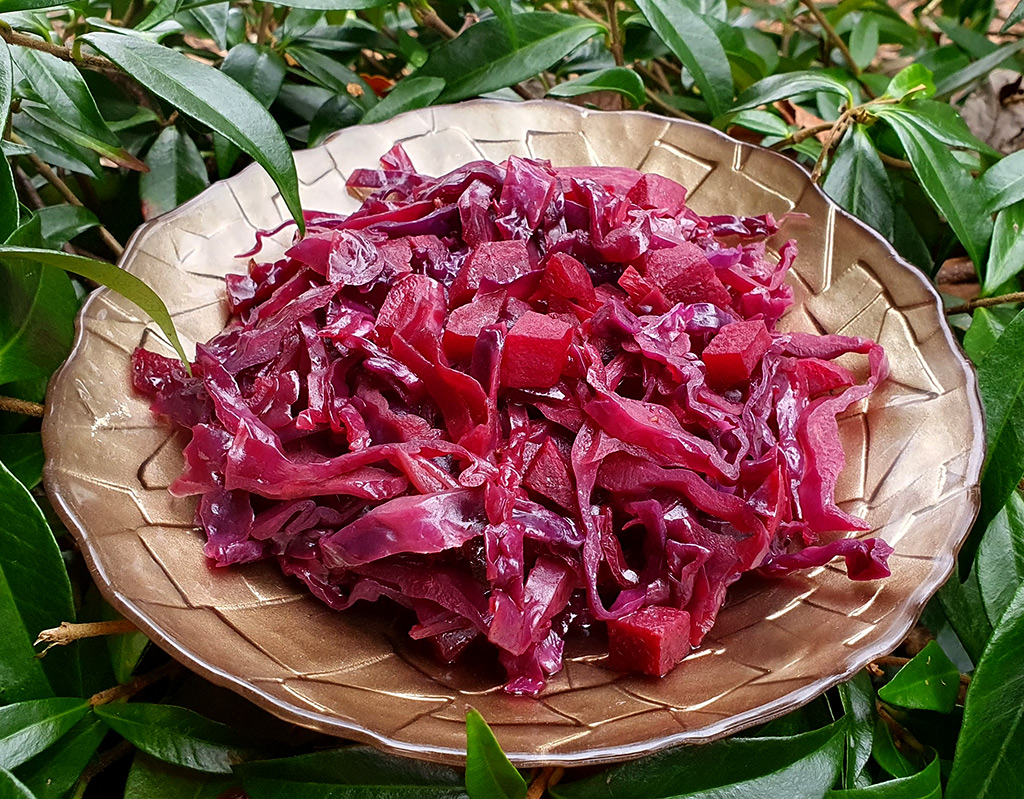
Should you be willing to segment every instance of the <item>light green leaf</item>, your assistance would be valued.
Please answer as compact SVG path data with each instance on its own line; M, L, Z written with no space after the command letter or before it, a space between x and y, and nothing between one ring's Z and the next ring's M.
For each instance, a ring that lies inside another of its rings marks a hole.
M879 697L884 701L907 708L950 713L955 705L959 689L959 671L946 655L936 641L932 640L918 654L899 670L893 678L879 690Z
M24 763L56 742L77 724L89 711L89 701L75 698L48 698L28 701L0 707L0 767L12 769Z
M873 144L862 125L857 124L852 127L842 139L833 156L822 187L829 196L843 208L867 223L887 238L891 239L893 234L894 204L892 189L888 176Z
M851 31L849 42L849 49L855 64L861 69L867 68L873 60L879 45L879 17L872 13L865 13L858 24Z
M513 15L519 43L513 45L498 19L488 19L473 25L456 38L443 44L432 52L426 63L417 71L417 75L439 77L446 81L446 88L437 100L443 103L453 102L517 84L550 67L593 36L605 31L601 25L579 17L546 12L529 12Z
M999 157L1000 154L973 134L961 115L949 104L921 98L905 100L902 104L893 106L877 106L872 112L886 120L898 118L911 122L942 143L954 148L973 150L991 157Z
M429 106L441 94L446 84L442 78L414 75L400 81L382 100L362 117L361 124L370 124L383 121L404 112Z
M753 109L740 112L729 117L729 125L738 125L762 134L780 140L790 135L791 129L789 125L776 114L760 110Z
M998 211L995 221L992 241L987 263L983 273L982 294L993 294L997 288L1024 269L1024 238L1021 234L1021 229L1024 224L1024 201L1019 201Z
M175 208L196 195L209 185L205 164L197 147L189 136L178 131L177 127L169 126L162 131L145 157L150 171L140 177L139 189L143 219L151 219Z
M573 97L597 91L613 91L629 99L635 107L641 106L646 100L646 92L642 79L634 70L623 67L616 67L585 74L571 80L553 86L548 92L548 96L563 97Z
M1015 41L1003 45L989 54L975 61L968 66L948 76L938 83L936 87L936 98L942 100L946 99L959 90L988 74L1004 61L1024 48L1024 38L1020 38Z
M31 489L40 483L44 459L40 434L35 432L0 435L0 460L17 480L27 488Z
M921 772L901 778L864 787L845 790L828 791L824 799L941 799L942 795L940 776L939 760L936 756Z
M1018 587L1024 583L1024 500L1018 492L1014 490L1006 504L988 526L979 546L976 567L982 599L988 619L995 626L1009 605Z
M807 70L792 72L771 76L756 83L740 94L735 105L729 111L730 113L755 108L762 105L769 105L777 101L803 94L822 92L840 96L849 104L853 104L853 99L847 86L839 80L824 72Z
M892 78L883 97L901 100L912 96L928 98L935 94L935 86L931 70L921 64L911 64L903 69Z
M38 220L38 246L48 249L59 249L65 244L83 232L100 224L94 213L85 207L66 204L43 207L34 211L31 221Z
M963 347L973 363L977 364L981 362L1004 331L1009 320L1001 318L1009 308L994 309L978 308L973 312L971 324L964 336Z
M276 2L275 5L295 8L333 11L352 10L364 10L392 4L397 0L284 0L280 2Z
M239 778L220 776L168 764L138 751L134 758L125 789L124 799L217 799L239 784Z
M467 754L465 784L470 799L524 799L527 792L527 785L521 774L512 765L508 760L483 717L474 708L467 712L466 720L467 734Z
M843 775L844 783L847 787L855 785L858 777L862 774L871 755L876 717L876 702L875 693L870 677L866 671L861 671L851 680L839 686L839 692L847 724L845 759L845 766Z
M226 725L214 722L184 708L174 706L142 703L98 706L94 711L112 729L144 752L168 763L209 773L231 773L232 767L257 754L252 739Z
M6 769L0 767L0 799L36 799L27 787L23 784Z
M299 199L297 175L292 154L282 132L267 110L237 83L218 70L202 64L171 49L133 38L109 33L90 33L79 39L112 60L155 94L222 135L251 156L264 168L276 184L301 233L306 229Z
M203 29L222 50L227 49L227 26L229 6L229 2L215 2L197 5L191 8L190 12Z
M1021 0L1014 8L1008 16L1000 30L1001 34L1007 31L1014 25L1024 20L1024 0Z
M989 168L981 177L981 187L985 194L985 213L993 213L1012 204L1024 199L1024 149L1008 155Z
M637 5L654 30L690 73L715 118L727 111L733 99L734 86L728 58L721 42L708 23L683 0L637 0Z
M87 715L76 723L73 728L57 740L57 742L35 756L16 769L16 774L37 799L61 799L70 790L89 763L107 733L107 727L93 715Z
M1024 794L1024 778L1020 754L1024 745L1024 673L1020 666L1020 654L1024 649L1024 587L1021 587L999 622L979 662L967 693L963 723L946 792L946 799L1007 799Z
M2 158L3 163L0 167L0 239L6 239L18 225L20 205L11 168L5 152ZM13 69L10 51L5 41L0 40L0 122L6 127L10 112L12 92Z

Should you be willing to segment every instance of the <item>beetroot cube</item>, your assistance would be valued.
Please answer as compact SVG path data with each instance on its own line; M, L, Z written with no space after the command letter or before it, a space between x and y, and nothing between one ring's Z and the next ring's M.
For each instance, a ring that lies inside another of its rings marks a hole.
M482 329L487 326L497 324L506 298L504 290L477 297L473 302L461 306L452 311L446 322L442 342L445 353L452 360L468 359L472 357L473 349Z
M838 388L843 388L853 385L855 380L850 371L839 365L828 361L816 358L806 358L798 361L796 365L797 370L807 382L809 395L812 396Z
M627 194L627 199L643 208L663 211L672 216L676 215L685 207L686 188L671 179L659 175L647 173L642 176Z
M638 302L653 290L653 286L643 277L639 273L633 266L627 266L622 273L617 281L619 286L625 290L634 304Z
M716 274L702 249L693 243L685 242L674 247L650 251L644 257L644 275L648 282L659 288L671 303L690 303L709 302L722 307L727 307L731 299L727 290Z
M555 253L547 259L545 270L542 280L542 286L551 293L566 298L586 302L593 301L595 297L593 285L589 274L583 264L571 256L563 253Z
M534 457L524 476L523 483L527 488L553 501L562 508L569 510L577 507L577 503L572 479L567 462L557 446L551 438L546 438Z
M771 344L771 337L762 320L734 322L723 326L704 350L703 359L706 366L708 380L712 385L723 388L731 386L748 379Z
M527 245L522 241L504 241L481 242L470 254L451 285L449 293L449 307L454 308L471 300L484 278L503 285L509 283L531 270Z
M566 322L528 310L515 322L506 339L502 362L502 385L511 388L549 388L557 382L566 364L568 350L572 340L573 328Z
M614 670L628 672L639 672L652 676L663 676L678 664L690 651L690 616L688 612L668 607L650 606L616 620L607 622L609 653L608 665Z

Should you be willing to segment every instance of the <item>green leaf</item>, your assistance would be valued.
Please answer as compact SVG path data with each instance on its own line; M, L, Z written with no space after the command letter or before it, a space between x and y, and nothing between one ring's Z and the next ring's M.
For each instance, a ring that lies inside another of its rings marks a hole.
M304 70L310 74L316 82L336 93L348 96L355 105L365 112L377 104L376 95L370 86L357 74L329 56L311 49L293 46L288 49L288 54L294 58Z
M512 16L519 42L514 46L498 19L488 19L473 25L456 38L443 44L432 52L426 63L417 71L417 75L439 77L446 81L446 88L437 100L442 103L450 103L517 84L550 67L593 36L604 32L603 26L580 17L546 12L527 12Z
M284 80L287 68L284 59L275 51L264 45L258 45L245 42L232 48L222 63L220 69L254 96L265 108L269 108L278 95Z
M130 37L107 33L91 33L79 38L116 63L150 91L222 135L251 156L263 167L274 181L301 234L305 228L299 199L297 175L292 154L282 132L267 110L237 83L221 72L168 48Z
M984 308L978 308L973 312L971 324L964 336L963 345L965 351L973 362L977 364L981 362L1004 331L1008 320L1001 319L998 310L1004 311L1009 309L992 310Z
M1003 62L1024 48L1024 37L1003 45L988 55L978 59L963 69L959 70L940 81L936 87L936 98L940 100L946 99L959 90L986 75Z
M66 253L31 248L2 245L0 249L0 258L16 258L48 267L54 267L83 277L106 286L134 303L155 321L186 365L188 360L179 340L170 315L160 297L140 279L112 264Z
M935 86L931 70L921 64L911 64L899 72L891 79L883 97L903 100L911 96L928 98L935 94Z
M20 782L14 775L4 768L0 768L0 799L36 799L25 785Z
M734 86L728 58L719 38L705 20L682 0L637 0L637 4L644 16L658 35L682 63L692 76L714 117L718 117L727 111L733 99Z
M216 2L197 5L189 10L202 28L211 37L218 47L223 50L227 48L227 26L229 6L229 2Z
M1024 473L1024 313L1018 313L995 344L977 367L979 387L986 411L987 458L982 474L982 503L975 529L979 533L984 530L1005 504ZM959 557L971 559L977 546L977 535L971 535Z
M442 78L414 75L400 81L381 101L363 116L360 124L370 124L383 121L404 112L429 106L441 94L446 84Z
M872 111L878 116L888 120L898 118L908 121L925 131L938 141L951 147L972 150L998 158L1000 154L973 134L960 114L948 104L927 99L910 99L899 105L893 106L878 106Z
M140 752L135 755L125 788L124 799L189 799L217 799L239 783L238 778L218 776L167 764Z
M105 642L114 676L118 683L124 683L129 681L135 669L149 645L150 641L146 635L140 632L132 632L123 634L103 636ZM116 620L122 618L110 606L105 604L106 611L104 615L105 620Z
M1005 32L1014 25L1024 20L1024 0L1021 0L1014 8L1008 16L1000 30L1001 34Z
M881 718L877 718L874 733L872 755L879 766L895 778L909 777L917 771L911 762L896 748L889 725Z
M308 146L315 146L321 143L333 132L359 123L364 117L363 111L352 100L348 94L343 93L334 95L321 105L310 121L307 140Z
M1014 490L1005 505L988 526L979 546L976 566L982 599L988 619L995 626L1009 605L1017 589L1024 581L1024 500L1018 492Z
M527 792L527 785L521 774L509 762L489 727L478 711L470 708L466 717L467 739L467 754L465 783L470 799L523 799Z
M68 140L51 127L53 117L39 111L46 111L42 107L26 101L22 103L21 112L13 117L13 129L38 156L52 167L65 169L99 178L103 171L99 159L95 152Z
M894 202L891 185L886 171L864 126L857 124L843 137L833 156L822 187L835 202L855 216L866 222L888 239L893 237Z
M985 194L985 213L992 213L1024 199L1024 149L1010 154L993 165L981 177L981 186Z
M646 92L642 79L634 70L623 67L616 67L585 74L554 86L547 92L548 96L563 97L573 97L596 91L613 91L629 99L635 107L641 106L646 100Z
M32 221L37 220L39 224L37 241L38 246L48 249L58 249L81 233L98 225L99 221L93 212L84 207L66 204L43 207L33 212Z
M41 441L41 435L37 432L30 432L0 435L0 460L17 480L30 490L38 485L41 480L41 475L44 462L44 456Z
M81 685L79 664L74 650L53 651L41 661L34 659L32 645L41 630L58 627L62 621L75 621L75 613L70 584L56 541L41 511L29 491L0 463L0 655L0 700L9 701L50 694L49 685L65 694L77 694Z
M935 756L924 770L912 775L890 781L855 789L830 791L825 795L825 799L941 799L942 795L940 776L939 759Z
M51 698L27 701L0 708L0 767L12 769L24 763L56 742L77 724L89 711L89 701L73 698Z
M516 45L518 40L518 34L513 21L513 10L511 0L482 0L486 5L494 14L504 27L513 45Z
M977 190L967 170L958 163L947 147L935 139L933 131L919 123L918 115L892 107L880 107L877 113L885 119L897 134L926 193L948 222L976 266L982 265L992 229L991 220L982 213Z
M1024 238L1021 234L1021 229L1024 224L1024 201L1019 201L997 212L991 245L986 266L983 273L982 293L992 295L997 288L1024 269Z
M151 219L175 208L195 196L209 185L205 164L199 151L191 137L178 131L176 127L170 126L163 129L145 157L150 171L140 177L139 190L142 206L143 219Z
M258 754L252 740L228 726L212 721L184 708L174 706L142 703L98 706L94 711L112 729L144 752L168 763L209 773L231 773L232 766Z
M826 727L790 737L768 738L732 738L705 745L681 747L618 766L584 779L567 784L561 783L550 791L555 799L738 799L764 799L768 797L822 797L836 781L841 771L847 720L841 719Z
M876 14L865 13L858 24L854 26L851 32L849 42L849 49L854 62L860 69L865 69L873 60L879 45L879 18Z
M1020 754L1024 745L1024 672L1020 665L1020 654L1024 649L1024 586L1021 586L1001 619L978 664L966 697L964 719L946 792L946 799L1001 799L1024 795L1024 779L1022 775Z
M776 114L765 111L755 109L743 111L729 117L729 125L738 125L762 134L780 139L787 137L791 132L790 126Z
M392 4L396 0L284 0L274 4L294 8L333 11L348 10L364 10Z
M848 726L846 737L845 766L843 777L845 786L853 786L863 771L871 755L876 717L876 704L875 693L870 677L866 671L861 671L851 680L839 686L839 692Z
M93 715L88 715L76 723L74 727L51 746L33 757L16 770L17 775L38 799L60 799L70 790L89 763L107 733L107 727Z
M908 708L949 713L954 708L959 690L959 671L946 655L936 641L931 640L918 654L899 670L893 678L879 690L879 697L886 702Z
M973 663L977 663L991 635L993 629L986 616L977 576L977 569L972 569L962 583L956 573L946 582L937 594L943 613ZM961 572L966 571L973 562L973 548L969 555L962 548L959 558ZM972 543L973 536L966 542L976 549L976 542ZM979 534L984 528L976 524Z
M12 171L5 152L2 158L3 163L0 167L0 239L5 239L18 226L20 207ZM0 45L0 122L6 127L10 112L12 92L13 68L10 51L8 46L4 40Z
M853 103L853 98L847 86L839 80L824 72L810 70L791 72L772 76L759 81L740 94L735 105L729 109L730 113L755 108L762 105L769 105L777 101L803 94L822 92L841 96L849 106Z

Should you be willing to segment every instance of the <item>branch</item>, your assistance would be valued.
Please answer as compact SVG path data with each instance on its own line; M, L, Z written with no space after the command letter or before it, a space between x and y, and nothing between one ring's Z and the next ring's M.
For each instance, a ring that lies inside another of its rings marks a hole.
M436 11L429 4L425 4L421 7L412 7L414 17L418 16L421 24L434 30L440 34L444 39L453 39L457 37L457 32L453 29L437 15Z
M946 315L952 315L962 313L968 313L977 308L984 308L1003 304L1024 302L1024 292L1017 292L1009 294L986 298L980 298L968 301L961 305L952 307L945 309Z
M618 23L617 13L616 0L606 0L608 19L610 34L610 49L613 55L616 65L620 67L624 65L623 47L623 43Z
M40 632L34 646L44 642L49 645L38 655L41 657L54 646L63 646L80 639L110 635L138 632L138 628L132 623L124 619L103 622L79 623L62 622L59 627L44 630Z
M903 159L895 158L879 151L878 152L878 156L883 163L891 167L901 169L910 170L913 168L911 163L908 161Z
M768 149L777 150L781 150L800 143L807 139L815 136L820 133L831 130L836 123L832 122L827 122L802 129L771 145Z
M826 164L833 150L838 144L845 132L853 122L856 114L860 109L856 108L844 111L832 127L828 137L823 144L821 153L811 173L811 180L817 185Z
M647 92L647 99L665 113L676 118L691 121L696 121L693 117L675 108L663 100L652 92Z
M536 775L531 782L526 795L526 799L541 799L545 794L548 788L554 786L561 778L564 773L564 769L560 767L543 767Z
M133 696L158 681L171 675L179 669L180 665L175 661L171 660L163 665L127 683L121 684L92 695L88 700L91 707L102 705Z
M120 69L111 61L105 58L82 53L77 59L70 48L53 44L42 39L15 31L4 24L0 24L0 36L9 44L36 50L50 54L60 59L91 70L120 73Z
M839 49L855 77L859 78L862 72L855 62L846 44L841 38L828 20L818 7L815 0L801 0L801 2L809 11L822 28L826 35L833 45Z
M43 417L45 409L44 406L40 404L6 396L0 396L0 411L5 412L36 417Z
M273 5L268 2L264 2L262 10L261 17L257 34L257 44L261 45L265 44L269 35L269 28L273 17L274 9Z

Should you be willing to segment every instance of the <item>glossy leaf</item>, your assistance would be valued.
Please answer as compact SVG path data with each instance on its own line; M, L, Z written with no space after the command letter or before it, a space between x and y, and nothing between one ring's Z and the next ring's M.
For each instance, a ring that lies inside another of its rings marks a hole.
M215 775L171 765L139 752L134 757L125 788L123 799L217 799L241 782L238 778Z
M889 120L896 118L910 122L949 147L976 151L998 158L998 153L974 135L962 116L948 104L921 98L906 100L903 104L894 106L878 106L873 112L884 119Z
M1020 587L1002 617L975 671L967 693L963 725L946 791L946 799L999 799L1024 795L1024 763L1020 756L1024 742L1024 671L1020 666L1020 654L1024 649L1024 587Z
M921 125L915 115L908 113L893 113L894 109L888 109L884 117L896 133L918 178L928 196L946 219L976 265L982 265L992 229L991 220L982 213L977 191L967 170L959 164L947 148L935 139L933 131Z
M445 82L442 78L414 75L400 81L383 99L363 116L360 124L370 124L383 121L403 112L426 107L433 103L445 88Z
M790 737L774 738L732 738L701 746L681 747L615 767L582 780L557 785L551 792L554 799L662 799L684 797L691 799L762 799L775 796L796 797L822 796L836 781L841 771L847 720L841 719L827 727Z
M150 171L140 177L139 191L142 204L143 219L151 219L175 208L196 195L209 185L205 164L199 151L192 139L172 125L162 131L146 155L146 161Z
M348 94L342 93L331 96L317 110L309 124L308 135L308 145L312 147L320 144L333 132L359 123L365 116L361 108L356 105Z
M465 783L470 799L524 799L527 792L527 785L522 776L508 760L487 724L478 711L472 709L467 712L466 720L467 740L467 754Z
M983 174L980 180L981 187L985 194L985 213L992 213L1024 199L1024 149L1010 154L993 165Z
M888 239L893 236L894 203L890 181L873 143L868 136L864 127L858 124L853 126L842 139L833 156L822 187L833 200L850 213L866 222Z
M432 52L426 63L417 71L417 75L439 77L445 79L446 87L437 100L442 103L454 102L517 84L552 66L588 39L605 31L601 25L579 17L546 12L527 12L512 16L518 39L514 46L498 19L488 19L473 25L456 38L445 43Z
M692 75L713 116L717 117L727 111L733 99L734 89L733 79L727 56L720 40L708 23L683 0L637 0L637 6L658 35Z
M0 239L6 239L19 224L19 203L12 170L5 154L0 159L0 231ZM9 48L5 42L0 42L0 120L5 126L10 115L10 110L12 91L12 62Z
M293 46L289 48L288 54L321 85L335 93L347 95L355 105L365 112L377 104L376 94L363 78L339 62L328 56L315 50Z
M730 113L753 108L763 105L770 105L776 101L793 97L798 95L821 92L840 96L848 103L852 103L853 99L847 86L839 80L826 73L818 71L797 71L768 77L751 86L740 94L735 105L730 109Z
M548 92L548 96L561 97L573 97L597 91L611 91L619 94L630 100L634 107L640 107L646 100L646 92L642 79L634 70L623 67L617 67L581 75L574 79L553 86Z
M879 698L886 702L908 708L950 713L955 705L959 689L959 671L946 655L936 641L931 640L919 653L900 669L890 681L879 689Z
M227 48L227 26L229 7L229 2L214 2L195 6L190 12L203 29L213 40L217 46L223 50Z
M857 778L862 774L871 755L876 717L876 704L875 693L870 677L866 671L861 671L851 680L839 686L839 692L847 724L845 760L843 778L847 788L855 785Z
M966 543L960 554L961 572L969 571L963 583L956 575L948 580L939 591L937 595L943 612L973 663L977 663L991 635L993 628L986 615L978 581L976 569L971 570L970 566L973 562L973 549L970 554L964 552L967 545L978 546L972 541L973 535ZM984 529L976 524L979 534Z
M44 457L40 434L36 432L30 432L0 435L0 461L21 484L30 490L38 485L41 480Z
M94 711L107 725L142 751L168 763L209 773L230 773L233 766L254 755L253 741L232 728L205 718L187 709L175 706L143 703L98 706Z
M936 756L922 771L902 778L854 789L829 791L824 799L941 799L942 795L940 776L939 760Z
M231 48L221 65L220 69L249 92L267 109L277 97L286 75L286 65L284 59L275 51L264 45L257 45L246 42Z
M1013 491L1006 503L989 525L979 545L976 566L982 599L988 619L995 626L1010 603L1018 587L1024 583L1024 501L1019 492Z
M0 698L6 701L50 695L49 686L70 696L79 692L81 683L76 653L68 648L52 652L40 661L34 659L31 646L40 631L59 626L62 621L75 622L75 613L70 584L56 541L41 511L29 491L0 463L0 654ZM41 664L46 679L39 670Z
M883 96L899 100L903 100L911 96L927 98L935 94L935 86L932 72L927 67L915 63L904 68L892 78Z
M0 258L7 259L15 258L50 268L56 268L81 276L110 288L137 305L155 321L184 362L188 361L181 345L167 308L157 294L138 278L114 265L104 262L65 253L25 247L18 247L3 245L0 249Z
M65 698L50 698L28 701L0 707L0 767L12 769L24 763L56 742L77 724L89 711L89 703L83 699Z
M115 679L121 684L129 681L136 667L150 644L149 638L141 632L131 632L122 634L104 636L104 640ZM103 603L106 610L104 614L105 620L114 620L122 618L110 606Z
M970 326L964 336L963 343L964 350L975 364L980 363L1004 331L1009 320L1000 318L1000 310L1005 311L1010 309L995 309L979 308L973 312Z
M0 767L0 799L36 799L28 788L6 769Z
M1024 0L1020 0L1010 13L1001 28L999 32L1006 32L1010 28L1024 20Z
M1004 45L960 70L945 78L936 85L936 96L941 99L947 98L957 91L979 79L1024 48L1024 37Z
M517 44L518 34L513 21L513 17L514 13L511 0L482 0L486 5L494 14L504 27L513 45Z
M896 778L908 777L917 772L914 766L895 745L890 728L880 716L876 722L873 739L872 757L886 772Z
M284 136L273 117L241 86L218 70L204 65L168 48L130 37L107 33L90 33L80 39L130 73L150 91L222 135L251 156L265 169L276 184L300 231L304 231L304 221L299 200L297 175L292 155Z
M1024 313L1018 313L995 344L977 367L980 392L985 406L988 455L982 474L982 502L975 528L979 533L984 530L1006 502L1024 473ZM977 535L971 535L959 557L971 559L977 546Z
M1024 238L1021 234L1021 230L1024 225L1024 201L1019 201L998 212L995 221L991 245L982 283L982 294L995 294L1000 286L1024 270Z
M89 763L107 733L107 727L93 715L88 715L79 721L54 744L26 762L16 770L16 774L38 799L60 799L70 790Z
M332 11L349 10L364 10L392 4L396 0L285 0L274 4L277 5L294 8Z
M780 139L787 137L791 132L790 126L777 115L764 110L750 109L730 116L729 125L738 125L763 134Z
M879 16L872 13L864 13L859 23L851 31L849 42L849 49L855 64L861 69L867 68L873 60L879 45Z
M84 207L66 204L43 207L33 212L33 217L39 221L38 246L49 249L58 249L85 231L99 225L99 221L93 212Z

